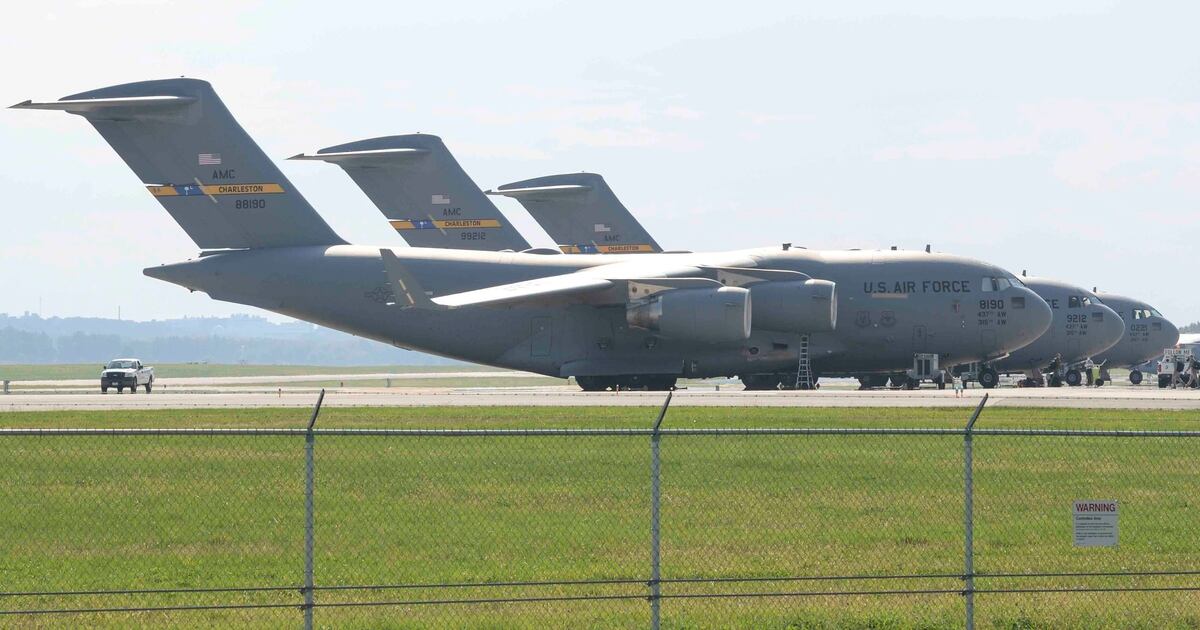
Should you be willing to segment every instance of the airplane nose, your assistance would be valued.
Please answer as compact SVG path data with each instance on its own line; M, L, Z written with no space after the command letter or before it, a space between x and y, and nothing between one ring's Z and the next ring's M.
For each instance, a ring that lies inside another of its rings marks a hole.
M1098 304L1093 306L1096 314L1103 313L1103 320L1094 325L1094 331L1096 347L1088 353L1094 356L1114 346L1123 338L1125 331L1125 324L1121 317L1112 309L1104 305Z
M1027 288L1022 288L1026 296L1026 311L1028 319L1028 326L1033 332L1033 336L1031 340L1039 337L1048 330L1052 322L1053 316L1052 310L1046 302L1034 292Z
M1156 344L1164 348L1171 348L1178 344L1180 334L1178 328L1170 321L1162 317L1162 341Z
M1053 316L1050 307L1043 299L1030 289L1023 287L1012 287L1015 293L1011 295L1015 298L1024 298L1025 305L1023 309L1009 309L1009 332L1017 348L1034 341L1049 329Z

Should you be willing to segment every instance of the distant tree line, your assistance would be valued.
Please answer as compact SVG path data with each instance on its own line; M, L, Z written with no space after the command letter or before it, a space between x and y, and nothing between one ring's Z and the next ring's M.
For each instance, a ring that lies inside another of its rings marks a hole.
M197 362L267 364L348 365L416 364L445 363L450 361L421 353L403 350L372 341L346 335L341 338L322 335L294 338L201 336L168 336L145 339L131 339L120 335L77 332L59 336L4 327L0 329L0 363L102 363L112 358L125 356L138 357L150 363L176 363Z
M1178 330L1182 333L1200 333L1200 322L1194 322L1181 327Z

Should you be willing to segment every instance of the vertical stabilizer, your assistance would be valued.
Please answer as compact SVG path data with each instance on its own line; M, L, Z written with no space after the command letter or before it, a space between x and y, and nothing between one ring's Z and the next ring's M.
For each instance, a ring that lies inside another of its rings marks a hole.
M337 244L344 243L306 201L235 120L208 82L182 78L123 84L68 96L58 101L38 103L27 101L12 108L61 110L84 117L90 122L201 249L248 248Z
M529 244L469 177L437 135L412 134L369 139L325 148L313 154L300 154L289 159L326 161L340 166L381 211L406 242L412 246L492 251L529 249Z
M600 175L589 173L576 173L542 177L504 185L486 194L507 196L517 199L541 226L556 242L564 253L657 253L663 250L617 197Z

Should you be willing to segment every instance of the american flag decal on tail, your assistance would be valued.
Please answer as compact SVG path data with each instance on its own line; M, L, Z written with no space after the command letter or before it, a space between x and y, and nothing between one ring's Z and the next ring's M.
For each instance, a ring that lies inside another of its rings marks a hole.
M198 164L202 166L219 165L222 163L221 156L219 153L200 153L198 156Z

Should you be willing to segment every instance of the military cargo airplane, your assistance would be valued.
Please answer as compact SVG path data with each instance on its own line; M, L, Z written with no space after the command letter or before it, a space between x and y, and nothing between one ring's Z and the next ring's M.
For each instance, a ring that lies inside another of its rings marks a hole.
M1150 359L1161 357L1163 349L1176 346L1180 336L1177 327L1146 302L1124 296L1105 292L1094 292L1101 302L1112 309L1124 320L1125 333L1119 342L1093 359L1103 366L1103 378L1111 381L1108 370L1114 367L1130 367L1129 381L1136 386L1142 382L1144 375L1138 367Z
M195 259L144 269L145 274L226 301L250 305L404 347L480 363L576 379L584 389L639 385L657 389L671 388L677 378L784 372L803 369L806 351L817 374L904 370L911 365L914 352L937 353L947 364L996 359L1038 338L1051 324L1050 307L1009 272L984 262L941 254L887 251L822 252L783 246L714 253L573 256L415 247L398 249L350 245L336 234L241 128L208 83L192 79L169 79L119 85L71 95L58 101L20 103L13 108L60 110L79 115L92 124L203 251Z
M997 374L1023 373L1027 376L1024 385L1039 385L1045 382L1052 386L1061 385L1063 381L1070 385L1079 385L1083 380L1077 364L1110 348L1121 340L1125 326L1118 314L1100 302L1096 296L1085 289L1062 282L1043 278L1022 276L1021 281L1049 304L1053 314L1053 320L1049 328L1037 340L990 364ZM1043 379L1043 373L1053 365L1062 366Z

